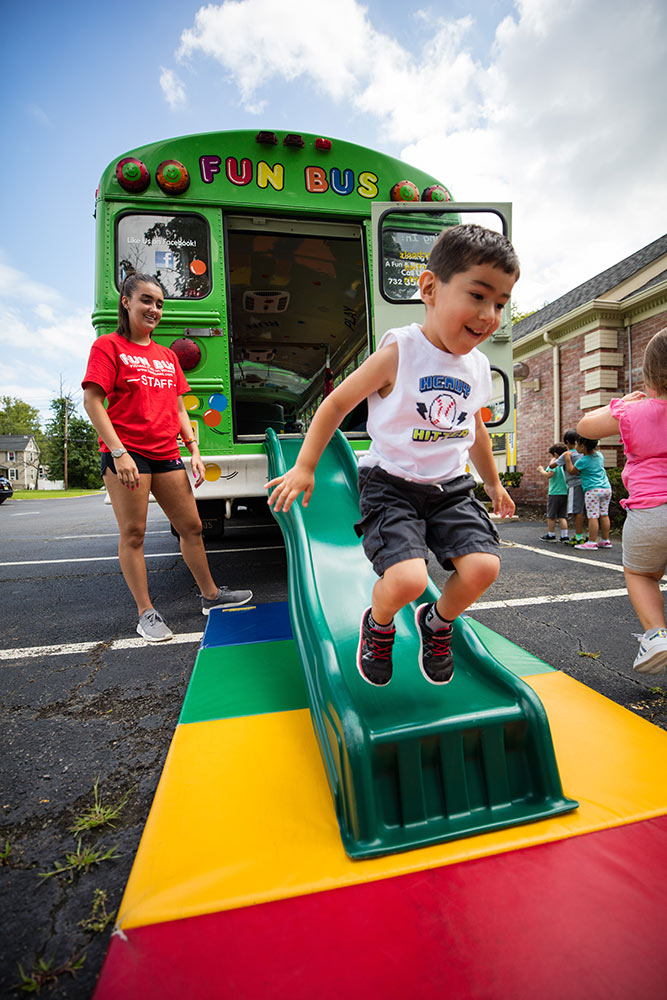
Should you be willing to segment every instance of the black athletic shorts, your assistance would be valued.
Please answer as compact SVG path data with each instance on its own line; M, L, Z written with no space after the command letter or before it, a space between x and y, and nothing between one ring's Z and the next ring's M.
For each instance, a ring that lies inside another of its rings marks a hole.
M169 472L185 468L181 458L166 460L159 460L150 458L133 451L128 450L128 454L133 458L140 474L149 474ZM109 469L116 475L116 470L113 457L110 452L101 452L101 473L104 477L105 470Z
M379 577L393 564L412 558L428 558L428 551L432 550L443 569L454 569L452 559L466 554L487 552L500 557L499 538L483 504L474 497L475 479L467 474L438 485L428 485L412 482L390 475L378 466L360 469L359 475L361 520L354 525L357 534L363 537L364 551Z

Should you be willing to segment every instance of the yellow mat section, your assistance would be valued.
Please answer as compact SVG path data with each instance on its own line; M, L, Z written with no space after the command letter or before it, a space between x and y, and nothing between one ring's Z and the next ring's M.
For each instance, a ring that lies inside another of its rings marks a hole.
M560 672L523 678L537 691L548 713L565 793L581 802L579 810L538 822L375 859L352 862L344 852L325 774L307 709L178 726L121 905L117 925L126 929L365 882L558 840L667 813L667 734Z

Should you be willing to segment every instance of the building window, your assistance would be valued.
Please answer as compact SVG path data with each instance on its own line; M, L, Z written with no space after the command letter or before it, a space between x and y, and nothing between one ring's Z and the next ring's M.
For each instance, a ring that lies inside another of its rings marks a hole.
M7 454L7 460L12 462L16 461L16 452L12 451L8 451Z
M12 480L17 481L18 479L18 469L14 468L10 468L8 471L8 476L9 480Z

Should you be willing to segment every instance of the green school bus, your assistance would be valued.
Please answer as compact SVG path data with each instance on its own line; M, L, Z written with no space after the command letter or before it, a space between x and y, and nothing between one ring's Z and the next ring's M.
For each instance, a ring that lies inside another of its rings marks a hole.
M98 336L116 329L119 286L129 270L156 275L165 292L164 313L154 339L175 350L191 389L184 399L206 468L206 478L196 496L206 535L220 535L236 503L265 503L266 459L263 440L268 427L284 435L303 434L321 399L368 356L386 329L424 318L416 283L434 240L443 227L468 220L511 234L511 208L506 204L456 203L442 181L391 157L356 144L311 134L245 130L198 134L152 143L124 153L105 169L96 197L96 280L93 324ZM513 428L512 358L509 306L500 328L482 347L492 363L495 390L486 421L495 443ZM341 428L357 451L367 448L365 404L349 415ZM504 468L504 446L498 462ZM187 467L190 455L181 449Z

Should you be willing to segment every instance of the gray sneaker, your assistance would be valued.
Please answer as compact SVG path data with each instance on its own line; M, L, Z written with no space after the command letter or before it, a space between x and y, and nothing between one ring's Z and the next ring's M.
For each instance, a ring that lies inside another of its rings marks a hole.
M143 613L140 618L136 630L142 637L151 642L158 642L173 639L173 633L168 627L157 610L150 608Z
M249 590L243 590L233 591L226 587L219 587L217 597L212 599L207 599L202 596L202 614L208 616L210 611L215 608L228 608L240 606L247 603L252 599L253 593Z

